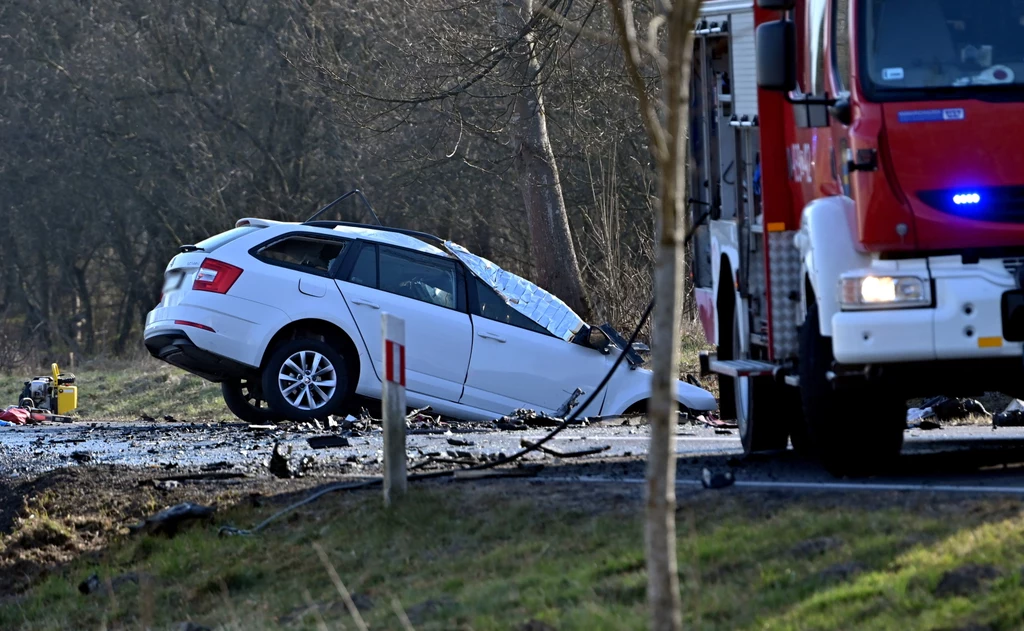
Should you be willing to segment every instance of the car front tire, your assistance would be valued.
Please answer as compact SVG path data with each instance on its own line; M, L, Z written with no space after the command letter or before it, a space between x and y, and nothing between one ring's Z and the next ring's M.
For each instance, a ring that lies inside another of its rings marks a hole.
M336 413L343 407L349 394L349 386L345 360L339 352L324 340L316 338L299 338L285 342L274 350L264 366L262 384L265 395L272 409L283 417L293 420L307 420L320 419Z

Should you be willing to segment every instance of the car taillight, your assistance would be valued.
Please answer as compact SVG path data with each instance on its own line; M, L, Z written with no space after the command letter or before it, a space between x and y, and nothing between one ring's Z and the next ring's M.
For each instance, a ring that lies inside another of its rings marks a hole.
M214 259L206 258L201 265L193 283L192 290L207 291L220 294L226 294L242 273L242 269Z

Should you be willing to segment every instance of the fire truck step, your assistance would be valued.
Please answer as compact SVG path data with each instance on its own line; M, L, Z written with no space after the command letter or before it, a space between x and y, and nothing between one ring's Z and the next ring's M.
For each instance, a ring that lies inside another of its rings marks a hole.
M768 362L748 359L732 360L719 360L714 352L701 356L702 374L719 374L732 377L748 377L771 376L775 373L777 366Z

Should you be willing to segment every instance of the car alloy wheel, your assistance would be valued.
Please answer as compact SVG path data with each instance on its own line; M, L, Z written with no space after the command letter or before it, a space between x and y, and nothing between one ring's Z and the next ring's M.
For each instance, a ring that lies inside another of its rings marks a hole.
M330 402L338 388L337 370L328 358L318 352L302 350L292 354L282 365L278 374L278 388L286 401L297 409L305 411L316 411Z

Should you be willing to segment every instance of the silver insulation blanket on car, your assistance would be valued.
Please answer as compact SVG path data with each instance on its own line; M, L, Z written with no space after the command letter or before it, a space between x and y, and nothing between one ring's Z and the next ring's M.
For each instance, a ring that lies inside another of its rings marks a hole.
M584 321L560 299L525 279L502 269L490 261L474 254L452 242L446 241L445 246L467 266L471 272L491 287L514 309L543 327L554 335L569 342L583 328Z

